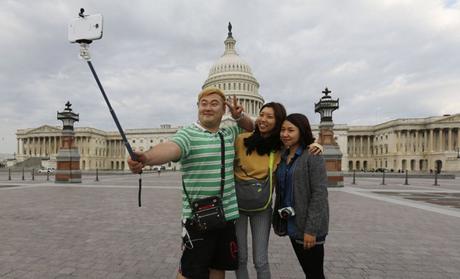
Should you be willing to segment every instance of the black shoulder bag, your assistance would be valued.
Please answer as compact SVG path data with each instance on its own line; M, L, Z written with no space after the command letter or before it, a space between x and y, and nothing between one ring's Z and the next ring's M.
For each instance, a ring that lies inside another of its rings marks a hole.
M221 189L220 196L214 196L198 199L191 201L185 187L183 180L182 179L182 184L184 192L189 203L192 213L191 225L193 229L199 232L205 233L213 230L225 227L226 224L222 201L225 181L225 145L223 136L221 132L217 132L221 140Z

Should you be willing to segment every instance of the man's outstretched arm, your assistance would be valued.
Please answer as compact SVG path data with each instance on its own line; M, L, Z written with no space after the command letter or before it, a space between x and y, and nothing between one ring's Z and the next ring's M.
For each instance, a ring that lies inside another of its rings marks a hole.
M168 162L172 161L176 161L180 159L181 154L181 150L179 146L175 143L171 141L161 143L155 146L151 149L145 152L140 152L136 151L135 154L137 155L137 159L135 162L130 156L128 159L128 165L130 169L133 173L140 173L146 165L161 165Z

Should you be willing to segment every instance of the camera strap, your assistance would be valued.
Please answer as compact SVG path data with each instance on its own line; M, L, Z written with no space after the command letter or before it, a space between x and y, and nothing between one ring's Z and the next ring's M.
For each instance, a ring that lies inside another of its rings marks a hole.
M220 184L221 186L220 191L220 195L222 202L223 200L223 196L225 180L225 144L223 135L221 131L220 131L216 133L219 135L221 142L221 175ZM183 190L185 194L190 207L192 210L192 206L190 198L187 191L186 190L183 178L182 179L182 184Z

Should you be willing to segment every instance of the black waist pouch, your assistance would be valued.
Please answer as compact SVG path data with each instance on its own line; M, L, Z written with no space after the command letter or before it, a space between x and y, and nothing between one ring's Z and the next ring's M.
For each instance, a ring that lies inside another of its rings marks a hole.
M222 202L220 197L214 196L194 200L191 202L192 218L192 228L196 231L204 233L217 229L224 228L226 225L225 217Z

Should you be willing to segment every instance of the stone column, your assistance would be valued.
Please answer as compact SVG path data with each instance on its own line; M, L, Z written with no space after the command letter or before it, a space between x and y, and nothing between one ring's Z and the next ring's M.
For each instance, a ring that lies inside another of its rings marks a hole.
M40 141L39 137L36 137L35 140L35 154L36 156L40 156Z
M457 148L460 148L460 128L457 128Z
M369 157L370 155L370 136L366 136L367 141L366 148L366 156ZM368 169L369 167L369 161L368 163Z
M417 130L415 130L415 153L418 153L419 151L419 140L418 135L419 131Z
M40 157L43 156L43 137L38 137L38 151L40 152L38 152Z
M400 136L399 140L400 146L400 154L404 154L405 143L404 142L404 135L403 131L400 131Z
M412 151L412 143L411 130L407 130L406 136L407 148L407 152L405 153L410 154Z
M33 137L33 153L34 157L37 156L37 149L38 151L37 144L37 138L35 137Z
M353 157L356 157L356 136L354 136L352 137L353 143L353 150L352 154L353 152Z
M40 157L44 155L44 139L43 137L39 137L39 149Z
M408 152L406 153L411 154L412 154L413 146L413 139L412 135L411 130L408 130L407 140L408 142Z
M411 135L411 130L407 130L406 139L408 148L407 146L407 152L405 153L410 154L412 153L412 145L413 141Z
M425 129L423 130L424 136L423 142L424 144L424 152L428 152L429 151L428 148L428 137L429 133L427 129Z
M40 142L39 137L36 137L35 140L35 147L36 149L35 154L36 156L40 156Z
M49 143L47 139L49 138L46 136L44 137L43 138L43 147L44 145L43 149L44 147L43 151L43 155L46 156L48 155L48 149L49 151L48 147Z
M433 135L434 131L435 130L431 129L429 131L429 149L428 147L429 152L433 152L434 148L433 149L434 145L433 142L434 138Z
M31 156L35 156L36 154L35 141L35 137L31 137Z
M441 127L439 130L439 146L438 151L443 152L444 150L444 139L443 130Z
M405 154L406 150L406 139L405 132L403 131L401 131L401 153L404 154Z
M360 142L359 149L360 153L359 151L359 156L362 157L363 155L363 149L364 151L363 144L363 136L360 136Z
M452 151L453 150L452 141L452 128L448 128L448 151Z
M50 157L51 155L51 137L49 136L47 136L47 156Z

